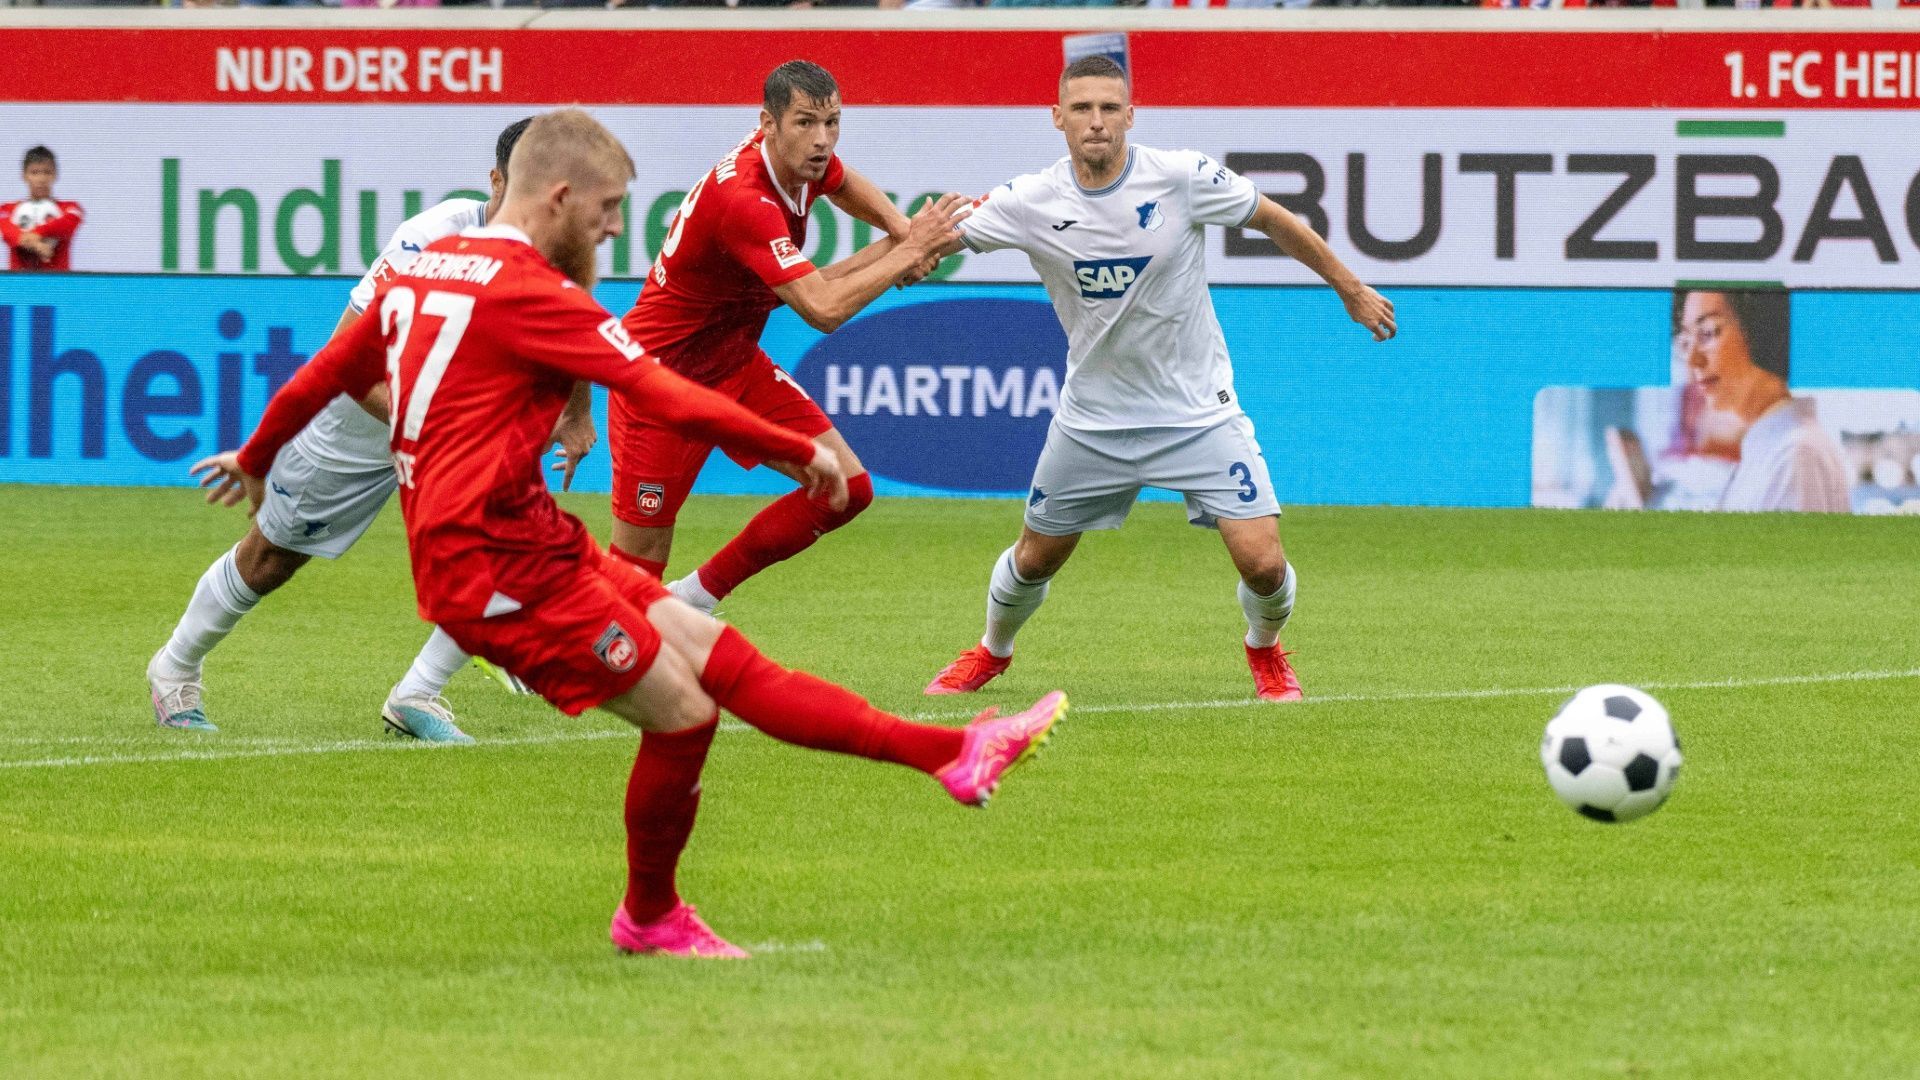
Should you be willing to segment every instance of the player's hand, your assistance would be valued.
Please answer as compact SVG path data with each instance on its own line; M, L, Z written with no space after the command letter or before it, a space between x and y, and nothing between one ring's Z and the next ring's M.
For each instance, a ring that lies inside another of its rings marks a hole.
M971 213L971 200L955 193L949 193L925 205L910 221L905 245L916 249L924 255L933 256L961 238L956 225Z
M938 267L942 260L941 256L936 252L920 262L903 274L896 284L897 287L906 287L916 284L930 276Z
M816 444L815 454L811 462L802 469L803 480L809 498L818 498L824 494L831 509L837 512L845 509L848 499L847 479L836 453L827 447Z
M562 472L562 490L568 491L579 463L586 457L597 442L597 433L590 413L576 414L570 409L562 414L552 434L551 444L557 444L559 460L551 466L552 471Z
M1362 284L1350 291L1342 292L1341 297L1348 313L1352 319L1373 334L1376 341L1385 341L1395 336L1397 329L1393 303L1370 287Z
M202 459L191 467L190 475L206 474L200 478L200 486L207 491L206 499L209 504L235 505L244 497L249 501L249 516L257 512L264 499L264 484L262 480L247 473L240 467L237 451L228 451Z

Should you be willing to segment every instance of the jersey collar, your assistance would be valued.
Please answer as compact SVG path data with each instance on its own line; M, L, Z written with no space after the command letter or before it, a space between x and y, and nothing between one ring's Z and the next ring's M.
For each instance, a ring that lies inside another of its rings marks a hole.
M799 205L790 199L779 179L772 161L767 155L764 140L759 146L761 162L777 196L795 217L804 217L809 185L802 183Z
M1119 189L1126 181L1130 175L1136 160L1137 148L1129 145L1127 160L1120 175L1114 182L1100 189L1090 189L1081 185L1069 159L1068 170L1073 177L1075 185L1082 194L1089 197L1098 197L1110 194Z
M469 228L462 231L461 235L468 238L513 240L532 247L531 238L516 226L497 224Z

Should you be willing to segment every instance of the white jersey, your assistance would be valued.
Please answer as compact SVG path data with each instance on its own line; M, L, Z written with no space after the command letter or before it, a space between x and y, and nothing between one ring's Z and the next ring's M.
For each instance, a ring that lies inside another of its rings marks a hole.
M372 471L391 468L388 426L372 417L351 397L343 395L335 399L311 421L294 440L309 457L323 465L341 472ZM353 288L348 305L356 314L364 313L380 283L404 271L430 242L485 224L485 201L451 198L403 222L364 277Z
M1066 157L1042 172L1020 176L986 196L960 226L968 247L979 253L1011 247L1025 252L1045 285L1069 341L1066 382L1055 422L1082 431L1211 426L1239 413L1230 360L1207 286L1204 225L1245 226L1260 200L1252 183L1200 153L1133 146L1119 179L1099 191L1081 188Z

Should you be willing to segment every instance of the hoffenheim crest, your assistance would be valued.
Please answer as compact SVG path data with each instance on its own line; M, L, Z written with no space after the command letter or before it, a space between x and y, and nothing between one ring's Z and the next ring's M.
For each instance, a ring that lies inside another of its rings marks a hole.
M592 648L608 669L616 673L625 673L634 667L638 658L638 646L616 620L610 623Z
M1149 201L1135 208L1139 218L1140 227L1148 231L1155 231L1163 225L1164 219L1158 208L1158 201Z

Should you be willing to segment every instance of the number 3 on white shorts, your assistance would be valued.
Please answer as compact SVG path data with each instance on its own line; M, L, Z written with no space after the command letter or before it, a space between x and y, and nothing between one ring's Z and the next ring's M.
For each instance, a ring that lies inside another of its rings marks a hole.
M1230 477L1238 482L1241 487L1240 491L1236 493L1239 500L1244 503L1254 502L1259 496L1258 487L1252 480L1250 467L1245 462L1234 462L1227 471Z
M421 302L412 287L400 286L389 290L381 305L382 332L392 337L387 356L390 432L401 422L400 360L407 347L416 313L438 317L443 321L415 379L411 394L405 397L404 424L397 429L401 437L411 441L419 438L431 401L460 342L468 328L477 298L470 295L431 290Z

